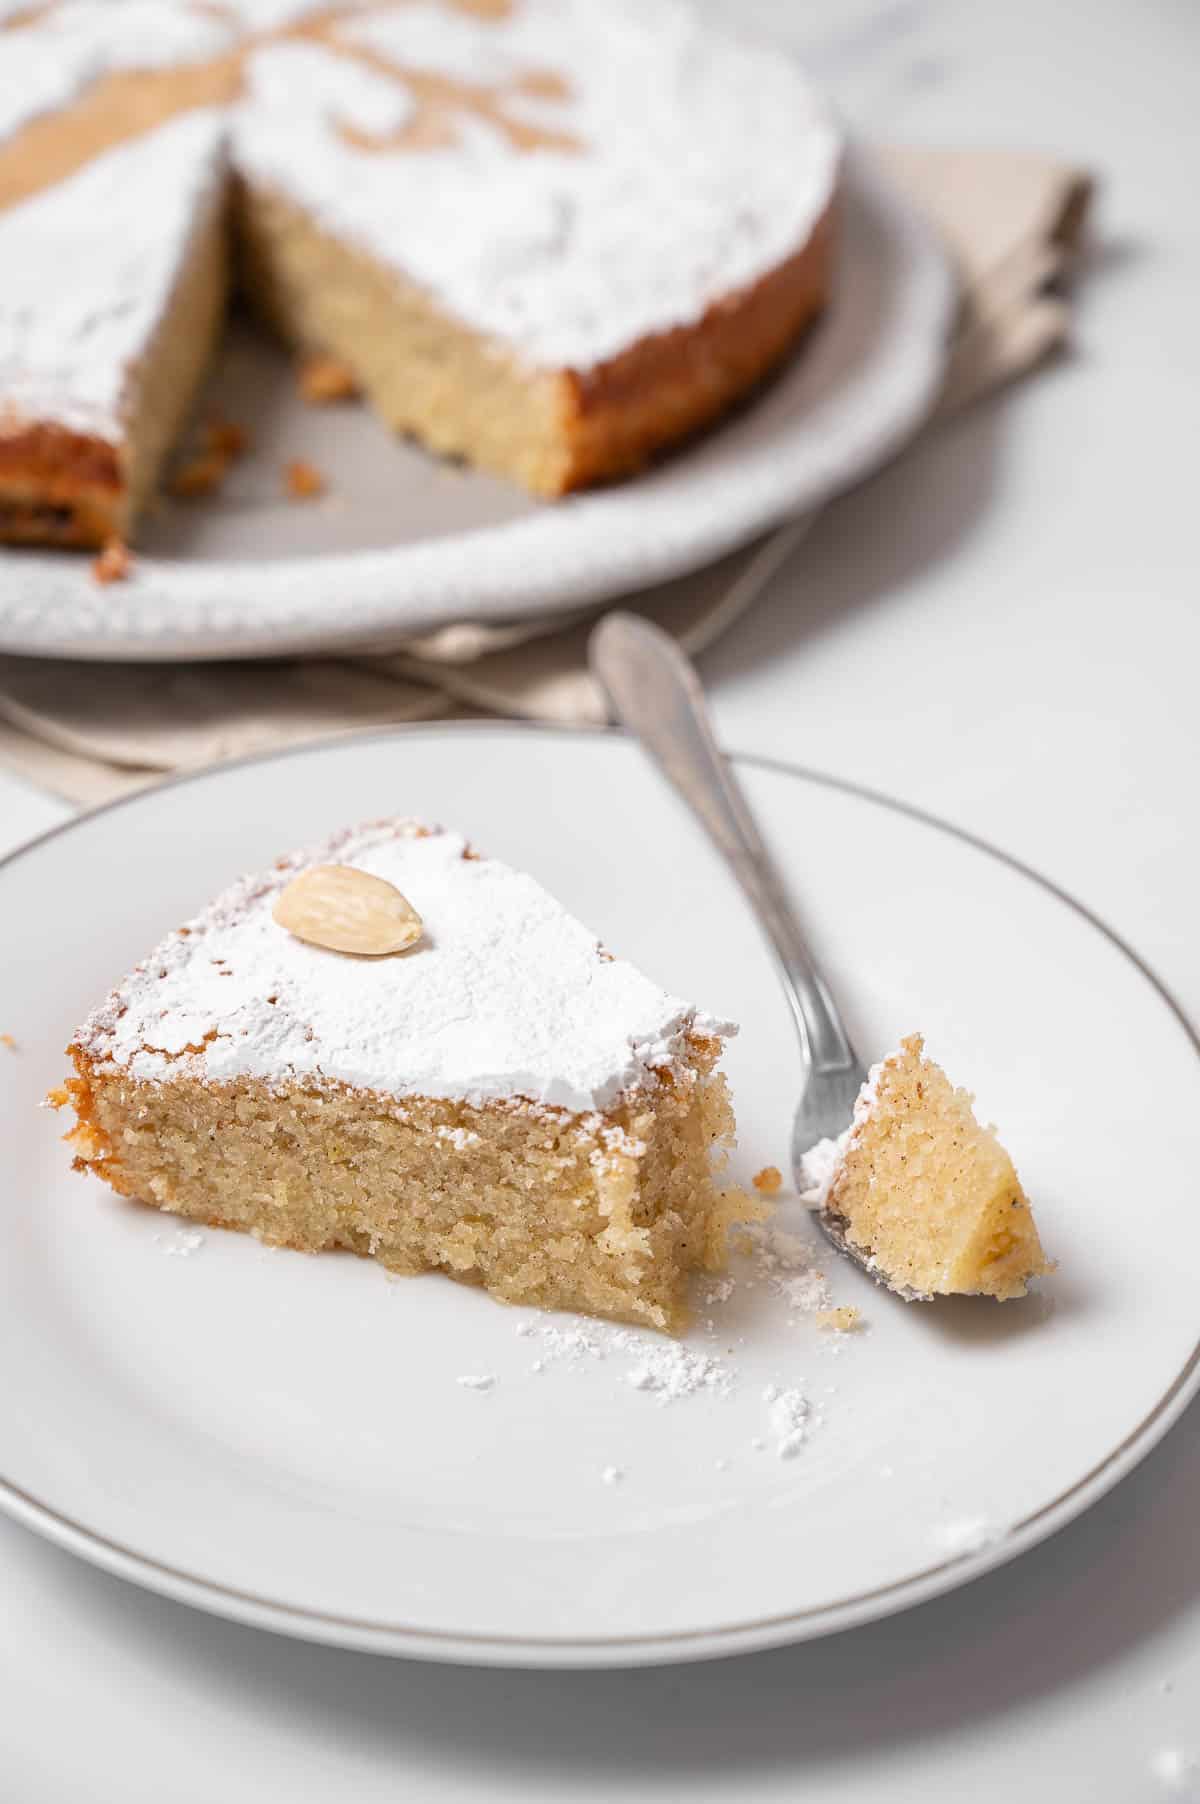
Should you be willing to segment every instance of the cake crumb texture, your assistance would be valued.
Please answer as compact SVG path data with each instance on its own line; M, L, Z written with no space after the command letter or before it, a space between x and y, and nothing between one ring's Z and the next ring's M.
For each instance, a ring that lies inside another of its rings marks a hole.
M815 1317L818 1328L829 1332L842 1333L856 1332L862 1325L861 1311L855 1306L840 1306L817 1311Z
M915 1295L981 1294L1004 1300L1024 1295L1030 1278L1053 1270L1043 1251L1031 1209L1012 1162L993 1130L976 1121L969 1092L954 1087L940 1067L924 1056L922 1037L914 1035L870 1074L823 1206L840 1224L847 1240L891 1286Z
M733 1114L710 1047L697 1053L685 1079L598 1117L407 1096L402 1104L344 1087L271 1086L252 1080L214 1085L192 1078L156 1085L101 1069L79 1050L65 1090L79 1122L69 1136L77 1169L92 1171L120 1193L195 1222L247 1231L269 1244L315 1252L339 1247L370 1256L397 1274L434 1270L483 1286L503 1302L575 1310L677 1333L687 1324L687 1276L723 1266L728 1227L756 1211L740 1191L717 1189L711 1159L733 1139Z

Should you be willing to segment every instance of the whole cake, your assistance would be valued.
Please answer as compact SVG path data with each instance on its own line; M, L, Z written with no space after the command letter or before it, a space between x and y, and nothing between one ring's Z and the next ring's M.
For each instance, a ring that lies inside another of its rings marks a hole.
M913 1034L873 1069L856 1102L853 1121L838 1141L823 1141L806 1157L805 1168L814 1186L804 1199L820 1209L833 1238L859 1257L882 1283L910 1299L927 1300L938 1295L981 1294L1004 1300L1024 1295L1030 1279L1054 1270L1043 1251L1032 1211L1012 1161L993 1130L976 1121L970 1093L954 1086L940 1066L925 1055L922 1037Z
M822 305L829 287L839 140L825 113L790 58L703 26L679 0L343 0L52 0L34 6L0 4L0 538L90 546L128 533L192 397L218 327L232 267L251 302L297 347L339 358L389 425L550 496L638 469L653 453L713 419L779 361Z
M720 1192L713 1177L734 1126L718 1060L729 1025L709 1019L613 957L530 877L473 853L458 835L398 819L344 833L238 884L166 939L82 1025L70 1049L75 1073L51 1101L74 1106L76 1162L124 1194L169 1212L305 1250L346 1247L402 1272L441 1270L512 1302L578 1310L675 1331L685 1323L688 1273L723 1263L728 1224L762 1211L739 1191Z

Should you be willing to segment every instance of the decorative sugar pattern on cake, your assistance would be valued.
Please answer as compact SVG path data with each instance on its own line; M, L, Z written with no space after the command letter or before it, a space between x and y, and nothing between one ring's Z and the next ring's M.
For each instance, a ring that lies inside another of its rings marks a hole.
M291 26L316 13L330 10L323 0L219 0L220 13L242 29L257 33L274 31Z
M0 10L0 140L11 135L27 122L66 104L97 79L118 70L160 69L217 56L233 44L233 25L213 11L174 0L79 0L32 8L24 1Z
M177 183L161 150L202 113L224 122L237 184L227 186L244 290L275 332L301 350L334 353L388 427L550 497L633 472L717 417L780 362L829 295L839 151L836 129L790 58L703 25L680 0L159 0L50 0L7 18L0 69L0 252L23 277L0 308L0 538L97 546L125 536L153 487L205 365L223 309L231 245L210 209L207 235L187 236L196 182ZM154 280L130 282L133 254L156 233ZM178 272L177 309L168 302L162 271ZM93 443L63 444L61 428Z
M372 53L354 105L330 128L324 109L271 75L288 51L268 48L254 54L248 72L250 102L239 110L234 156L249 177L304 206L329 232L423 285L453 316L514 348L532 367L588 370L640 338L697 321L717 298L754 282L804 244L830 202L838 156L838 135L803 76L790 60L713 32L676 1L523 0L504 18L482 21L437 5L404 4L337 27L336 41ZM441 122L413 150L369 149L381 72L390 69ZM381 209L367 158L387 153L388 205ZM531 155L511 136L514 119L550 135ZM437 95L421 94L420 76L435 66Z
M48 421L117 444L123 433L122 409L128 377L162 315L193 234L206 226L220 201L224 170L225 127L219 113L207 110L186 115L91 162L70 179L0 215L0 433L7 419Z
M185 0L118 0L114 3L49 6L35 27L5 32L5 60L20 73L0 86L0 155L21 124L70 100L111 70L165 70L149 105L121 108L95 128L106 151L113 131L136 132L146 117L237 99L234 159L247 176L303 206L330 232L424 286L455 318L506 343L533 367L590 369L642 337L698 321L712 302L753 283L803 245L830 202L838 156L838 134L802 74L790 60L705 27L680 0L526 0L501 8L425 3L325 6L274 4L197 9ZM14 142L8 179L19 194L46 150ZM368 160L386 156L386 202ZM192 64L192 79L173 82L169 63Z
M271 880L244 879L161 945L83 1026L78 1044L100 1067L163 1083L176 1074L218 1082L254 1076L274 1084L308 1082L475 1102L516 1098L571 1111L602 1111L684 1058L689 1036L712 1039L735 1031L665 993L626 962L605 956L596 938L531 878L496 861L472 857L462 837L409 822L386 822L352 831L280 862ZM377 960L348 957L298 942L272 919L272 907L280 890L302 869L325 863L348 863L394 883L425 921L424 939L409 953Z
M295 120L300 113L311 130L339 134L352 119L356 129L367 135L384 136L401 131L415 117L416 103L407 90L393 79L381 73L332 56L317 44L295 43L252 55L246 66L246 95L241 110L262 111Z

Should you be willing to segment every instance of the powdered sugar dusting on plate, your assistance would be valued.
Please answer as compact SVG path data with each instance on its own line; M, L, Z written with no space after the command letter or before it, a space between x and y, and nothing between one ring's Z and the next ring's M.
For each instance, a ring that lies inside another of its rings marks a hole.
M613 1341L616 1347L631 1354L634 1362L625 1373L625 1382L633 1389L653 1394L661 1405L701 1393L727 1397L733 1386L733 1374L722 1361L711 1355L694 1352L681 1343L660 1344L632 1331L618 1331Z
M772 1222L747 1224L738 1229L738 1242L749 1252L754 1279L785 1301L790 1310L810 1314L826 1311L832 1306L832 1295L822 1269L817 1263L810 1243L799 1235Z
M157 1231L153 1237L156 1242L162 1244L164 1253L169 1257L189 1257L205 1245L205 1235L197 1230L179 1227L167 1235Z
M769 1421L775 1440L775 1451L780 1459L791 1459L799 1453L806 1439L811 1411L808 1400L799 1388L794 1386L774 1393L769 1403Z
M936 1526L933 1533L933 1539L940 1551L953 1556L974 1553L1000 1538L1001 1529L985 1515L959 1517L944 1521Z
M541 1371L549 1364L576 1364L586 1361L621 1362L620 1382L626 1387L652 1396L661 1406L703 1394L719 1397L729 1396L736 1378L729 1365L711 1354L695 1351L682 1342L602 1322L563 1326L553 1321L542 1324L520 1322L516 1331L521 1338L537 1337L543 1351L536 1364Z
M732 1325L744 1290L764 1293L755 1310L783 1306L786 1327L798 1328L801 1312L807 1317L814 1336L804 1347L805 1357L825 1358L851 1337L841 1332L824 1332L820 1317L832 1302L830 1287L810 1242L779 1221L738 1228L730 1271L718 1277L697 1282L696 1300L712 1314L701 1320L709 1344L672 1340L651 1332L588 1319L525 1317L514 1326L518 1340L536 1343L537 1353L527 1369L533 1376L602 1364L611 1370L615 1394L633 1392L657 1408L706 1401L720 1412L733 1398L746 1396L745 1339ZM824 1400L835 1388L826 1385L821 1398L787 1360L759 1393L761 1431L748 1442L754 1452L772 1452L781 1462L797 1459L824 1422ZM713 1459L714 1471L730 1471L736 1439ZM744 1407L736 1419L745 1422Z
M1157 1780L1171 1790L1179 1791L1192 1779L1200 1775L1200 1760L1178 1748L1168 1747L1155 1752L1150 1761L1150 1771Z

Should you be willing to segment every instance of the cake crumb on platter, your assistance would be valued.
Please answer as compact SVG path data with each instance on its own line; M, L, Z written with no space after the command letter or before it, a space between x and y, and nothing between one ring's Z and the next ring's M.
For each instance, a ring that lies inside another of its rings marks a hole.
M775 1195L781 1190L783 1183L783 1177L781 1171L776 1166L765 1166L754 1175L752 1182L755 1189L766 1195Z
M223 486L231 462L226 454L210 450L198 454L188 460L175 471L168 485L170 493L177 498L187 500L200 499L216 492Z
M307 358L299 365L298 386L302 400L311 405L327 405L356 397L358 393L358 384L354 373L344 361L328 353L318 353Z
M205 451L214 456L223 458L230 462L235 461L246 454L251 444L250 433L241 423L219 417L210 421L204 431L203 439Z
M287 462L284 468L284 481L285 491L289 499L299 501L315 499L324 494L327 488L326 478L315 465L305 459L297 459Z
M239 423L222 417L216 417L207 423L201 436L202 449L178 467L167 486L174 497L187 500L197 499L219 492L232 465L247 453L251 442L248 430Z
M865 1326L861 1312L856 1306L839 1306L833 1308L817 1310L815 1318L818 1328L827 1332L846 1333L859 1331Z
M108 541L92 562L91 569L94 580L101 585L127 580L132 573L132 558L127 545L121 539L113 538Z

